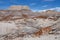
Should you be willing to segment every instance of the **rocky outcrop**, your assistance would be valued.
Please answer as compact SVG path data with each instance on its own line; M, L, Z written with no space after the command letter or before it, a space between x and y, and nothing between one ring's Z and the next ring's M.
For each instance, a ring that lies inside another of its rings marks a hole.
M12 6L11 6L7 9L10 10L20 10L25 9L29 10L29 7L27 6L22 6L18 5L14 5Z
M41 15L50 16L56 16L60 15L60 12L59 12L52 10L46 10L48 11L40 12Z

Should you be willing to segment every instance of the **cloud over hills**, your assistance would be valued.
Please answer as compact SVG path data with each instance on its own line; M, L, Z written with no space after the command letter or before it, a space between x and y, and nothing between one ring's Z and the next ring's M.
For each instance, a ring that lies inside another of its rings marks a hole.
M56 7L54 8L47 9L41 10L38 11L40 12L50 10L54 10L60 12L60 7Z

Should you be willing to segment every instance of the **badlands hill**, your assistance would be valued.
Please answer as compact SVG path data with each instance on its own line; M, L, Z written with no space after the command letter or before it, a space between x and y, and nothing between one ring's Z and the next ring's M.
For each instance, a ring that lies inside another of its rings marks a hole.
M27 6L18 6L12 5L14 6L10 6L7 10L0 10L0 40L56 40L60 40L60 12L55 11L53 10L49 10L42 12L34 12ZM30 38L31 39L29 39L29 38Z
M40 17L45 18L52 16L52 17L59 16L60 16L60 12L55 11L51 10L48 10L44 12L34 12L31 10L30 9L28 6L18 6L12 5L14 6L10 6L7 10L0 10L0 20L8 20L13 19L11 20L15 19L26 18L42 18Z

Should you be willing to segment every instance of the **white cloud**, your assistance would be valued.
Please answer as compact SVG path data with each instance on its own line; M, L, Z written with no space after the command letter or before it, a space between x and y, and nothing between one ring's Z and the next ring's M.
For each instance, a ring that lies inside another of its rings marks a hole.
M30 9L34 12L37 12L39 10Z
M36 5L36 3L32 3L29 5L33 6L31 5Z
M47 7L49 5L44 5L41 7Z
M60 11L60 7L56 7L54 8L49 9L52 10Z
M59 11L60 13L60 7L56 7L54 8L46 9L42 10L38 10L38 12L47 11L48 10L52 10Z
M45 1L56 1L54 0L42 0Z
M39 10L38 12L43 12L47 10L47 9L43 10Z

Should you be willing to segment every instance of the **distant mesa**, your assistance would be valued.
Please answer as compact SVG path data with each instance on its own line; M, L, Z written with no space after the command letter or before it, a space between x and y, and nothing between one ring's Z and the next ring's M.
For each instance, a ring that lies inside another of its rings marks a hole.
M27 9L31 9L27 6L23 6L19 5L13 5L9 7L8 10L18 10Z

